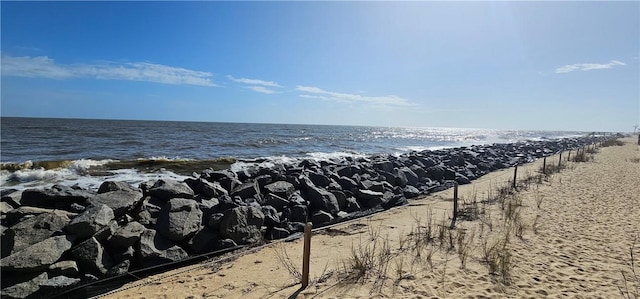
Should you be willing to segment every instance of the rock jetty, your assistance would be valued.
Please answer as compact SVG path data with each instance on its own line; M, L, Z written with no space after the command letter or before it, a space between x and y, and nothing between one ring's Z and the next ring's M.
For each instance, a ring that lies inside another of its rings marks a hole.
M120 182L105 181L97 191L57 185L47 189L31 189L22 191L3 189L1 193L1 244L2 298L24 298L47 297L55 292L92 281L239 245L256 244L286 237L303 231L305 222L312 221L315 227L331 224L407 203L408 199L446 189L445 181L453 180L463 185L492 171L532 161L539 158L602 141L594 136L556 140L487 145L408 153L401 155L376 155L364 158L344 158L327 161L303 160L289 164L262 168L258 162L239 171L207 169L183 181L161 180L143 183L136 187Z

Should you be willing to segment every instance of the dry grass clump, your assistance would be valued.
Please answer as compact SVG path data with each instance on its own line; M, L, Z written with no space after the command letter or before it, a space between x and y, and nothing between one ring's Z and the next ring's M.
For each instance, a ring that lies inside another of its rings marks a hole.
M602 147L619 146L623 146L625 143L622 141L618 139L609 139L603 142L602 142L600 146Z
M636 259L635 247L638 237L636 237L630 248L630 257L628 263L629 269L625 270L621 270L622 282L618 284L618 288L622 297L626 299L636 299L640 298L640 278L639 273L640 271Z

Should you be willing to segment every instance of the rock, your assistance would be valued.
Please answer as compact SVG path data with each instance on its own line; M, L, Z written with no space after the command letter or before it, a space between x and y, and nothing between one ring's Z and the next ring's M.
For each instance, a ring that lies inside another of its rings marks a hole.
M133 221L117 229L109 239L109 244L110 248L119 249L124 249L134 245L138 241L140 240L142 234L146 228L141 224L139 222Z
M223 213L214 213L210 215L207 224L208 227L214 230L219 230L220 224L224 215Z
M221 250L229 248L233 248L238 246L235 241L234 241L230 239L221 239L223 240L219 240L217 246L218 249Z
M427 168L426 170L429 175L430 179L438 181L442 181L445 177L445 169L443 165L439 164L440 165L435 165Z
M340 177L337 182L339 184L343 190L350 190L354 189L358 187L358 184L353 180L349 178L342 176L344 177Z
M378 161L373 164L373 167L376 169L391 173L392 172L394 167L393 163L387 160L382 160L384 161Z
M289 219L293 222L300 222L304 223L308 221L308 211L307 206L303 205L296 205L291 208L291 219Z
M320 210L317 210L312 216L312 223L313 221L315 227L323 225L330 224L332 220L333 222L334 217L330 214L324 211Z
M347 197L346 200L346 204L343 210L346 212L351 213L358 211L362 210L361 209L360 205L354 197Z
M174 244L168 239L157 233L153 230L148 229L143 232L140 239L138 252L139 254L140 264L144 267L148 267L181 260L187 258L188 256L187 252L178 246Z
M35 293L39 290L41 284L48 280L48 273L44 272L32 279L27 281L12 285L6 288L2 289L0 293L2 298L25 298L29 297Z
M365 207L370 208L372 208L382 204L384 201L384 195L382 192L378 192L369 190L358 189L358 191L356 195L359 201L363 203Z
M251 182L244 183L240 185L235 187L230 193L231 196L238 196L243 199L245 199L253 197L260 193L259 188L255 181L249 181Z
M156 226L158 232L170 240L176 241L180 241L194 234L201 229L202 218L203 214L196 201L190 199L178 198L173 198L167 202L159 214Z
M277 195L273 193L270 193L266 195L266 199L264 203L266 205L273 206L276 210L281 211L285 208L289 206L290 206L291 202L288 200Z
M0 203L0 214L5 214L10 211L14 209L13 205L12 207L8 202L3 202L5 201L1 202Z
M12 226L19 222L23 218L27 216L43 214L54 213L66 216L71 219L79 214L62 210L47 209L43 208L31 207L20 207L9 211L4 215L6 216L5 220L7 226Z
M48 291L55 291L65 289L80 283L81 279L77 278L72 278L62 275L56 276L48 279L40 284L41 291L47 292Z
M229 192L235 188L236 186L241 184L237 177L235 173L234 173L229 170L222 170L220 171L208 172L205 178L206 179L211 182L218 182L223 188Z
M305 198L309 200L313 208L324 210L332 214L337 214L339 211L339 205L335 196L330 192L320 188L313 186L306 186L304 194Z
M40 242L34 244L22 250L7 257L0 259L0 265L2 265L2 271L32 272L45 270L52 264L59 260L63 254L72 247L73 236L62 235L48 238Z
M406 198L402 195L395 195L391 193L386 193L385 195L385 199L382 204L381 203L382 208L386 210L396 206L399 206L408 204L408 202Z
M157 220L158 215L162 208L167 202L157 198L151 197L145 197L141 203L139 208L134 213L134 219L148 228L155 227Z
M158 180L149 190L149 195L155 197L164 201L167 201L173 198L193 198L194 194L193 190L189 187L186 183L173 180Z
M116 190L112 191L106 192L101 193L90 199L90 202L94 205L99 204L103 204L107 206L112 209L116 218L118 218L126 214L127 211L132 210L134 205L142 198L142 192L138 191L130 190Z
M206 180L202 179L200 179L197 186L195 190L198 193L200 193L210 197L214 197L229 196L228 192L220 183L216 182L210 182Z
M327 187L330 183L330 182L329 178L322 174L312 172L307 173L308 177L315 186L322 187Z
M280 224L280 218L278 214L278 212L274 207L266 205L261 207L261 210L264 215L264 225L268 227L271 227L276 226Z
M398 170L399 175L401 172L407 180L405 185L417 186L419 182L419 178L417 174L409 168L407 167L403 167Z
M110 221L114 219L114 214L112 209L103 204L97 204L91 206L84 212L71 220L71 222L64 228L70 233L79 238L85 238L93 235L102 228L108 225Z
M122 261L118 263L114 266L109 269L106 274L108 277L120 275L128 273L131 267L131 261L127 259Z
M109 192L122 190L127 191L133 191L140 192L139 190L133 187L127 183L125 182L105 181L100 186L98 192L98 194L106 193Z
M59 232L70 222L69 217L64 213L54 210L53 212L36 215L14 225L5 232L1 237L2 253L2 258L22 250L27 247L51 237L54 233Z
M198 232L191 238L187 244L192 251L198 254L208 253L216 250L220 237L218 233L207 228L204 228Z
M231 239L238 244L247 244L256 243L262 240L261 228L264 222L264 215L260 209L253 207L238 207L225 212L220 225L220 233L222 237Z
M68 260L64 261L60 261L53 264L49 266L47 272L53 276L57 276L61 275L68 276L76 276L79 274L79 270L76 262L72 260Z
M71 204L76 203L82 205L87 205L89 199L96 195L88 191L72 189L72 188L66 186L54 185L53 187L45 189L27 189L22 194L21 203L23 206L27 206L45 208L61 209L69 211Z
M106 241L108 239L113 235L118 228L118 222L115 220L111 220L108 225L98 230L93 236L93 237L100 242Z
M413 198L418 197L421 193L418 189L410 185L408 185L403 189L403 193L406 198Z
M72 256L78 261L80 268L83 272L88 272L98 276L104 276L107 272L114 264L110 256L105 251L102 245L94 238L90 238L76 246L71 251Z
M21 200L22 192L16 189L4 189L0 191L0 202L4 202L8 203L11 207L15 208L19 208L21 205Z
M291 234L290 233L287 229L278 227L273 227L267 234L267 239L274 240L282 239L287 237Z
M270 193L275 195L281 198L287 199L295 192L295 188L293 184L285 181L277 181L272 183L265 186L264 188L268 194L269 193ZM275 207L278 209L278 207L274 206Z

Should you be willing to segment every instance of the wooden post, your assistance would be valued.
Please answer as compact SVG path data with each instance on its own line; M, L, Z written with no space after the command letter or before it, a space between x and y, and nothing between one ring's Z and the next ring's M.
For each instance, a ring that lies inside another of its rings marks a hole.
M458 216L458 183L456 182L454 182L454 186L453 205L453 215L451 224L450 229L452 229L455 227L455 223Z
M517 175L518 165L516 165L514 169L514 173L512 187L515 191L516 190L517 184Z
M544 157L543 160L543 165L542 170L543 174L546 174L546 157Z
M307 222L305 226L304 235L303 261L302 285L303 289L307 287L309 283L309 270L310 254L311 236L312 222Z
M560 152L559 157L558 168L560 168L562 164L561 161L562 163L562 152Z
M568 153L567 162L571 161L570 160L571 151L570 149Z

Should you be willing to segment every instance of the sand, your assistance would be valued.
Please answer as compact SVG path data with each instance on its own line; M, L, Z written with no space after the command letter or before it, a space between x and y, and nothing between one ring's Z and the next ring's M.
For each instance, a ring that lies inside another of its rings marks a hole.
M112 298L539 298L604 298L621 297L619 287L625 286L621 273L630 274L630 250L636 238L635 256L640 255L640 153L635 138L625 138L625 146L600 147L590 162L566 162L567 152L562 157L564 169L559 173L532 179L528 184L519 183L518 191L484 205L480 202L497 197L498 190L512 183L514 169L508 169L490 174L459 188L460 203L477 201L477 209L483 212L474 220L458 220L455 229L450 230L453 190L451 189L411 201L409 205L314 232L311 243L310 286L301 290L296 271L301 271L303 241L277 242L244 254L237 254L225 261L211 261L171 271L128 284L105 297ZM538 176L542 160L518 168L518 180ZM548 167L557 166L560 156L546 158ZM356 256L370 263L361 267L353 266ZM629 280L626 284L632 292L638 290L638 282ZM426 237L429 226L432 230L431 239ZM291 264L295 271L288 270L286 264Z

